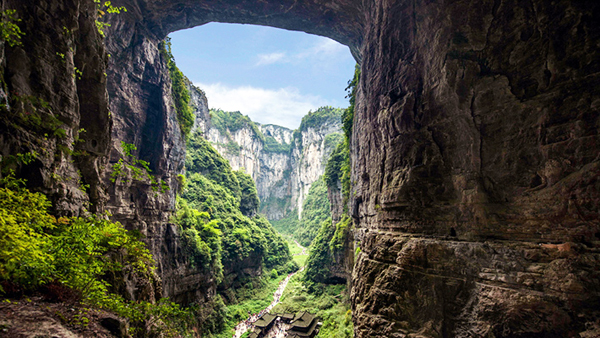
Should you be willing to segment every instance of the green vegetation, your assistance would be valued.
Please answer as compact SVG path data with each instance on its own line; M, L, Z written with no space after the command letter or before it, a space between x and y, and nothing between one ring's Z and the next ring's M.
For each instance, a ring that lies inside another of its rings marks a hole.
M251 120L248 116L243 115L238 111L232 112L228 112L218 109L211 109L211 123L220 133L228 138L230 142L225 146L229 154L238 155L241 147L231 139L231 132L235 132L243 128L249 128L253 131L254 137L262 142L264 151L274 153L285 153L289 152L291 148L291 144L283 143L279 143L273 136L265 136L260 130L256 123Z
M330 216L330 204L327 195L327 188L321 176L320 178L311 185L309 192L303 204L302 217L299 228L294 232L294 236L302 246L310 246L313 240L316 236L322 222Z
M251 176L241 170L234 172L237 178L239 183L241 196L240 203L240 211L246 216L252 217L258 211L260 203L255 183Z
M270 223L262 215L256 215L259 205L256 187L251 177L243 171L233 171L230 166L198 132L189 138L186 161L186 186L181 195L175 222L180 226L185 252L191 264L215 276L218 282L233 283L232 279L225 281L224 272L238 274L237 282L247 286L235 291L235 297L228 293L226 299L233 304L225 305L222 297L216 297L212 304L204 308L202 317L206 318L201 325L204 334L210 337L231 337L229 329L236 325L239 320L247 317L247 310L256 312L267 306L271 298L268 294L273 292L277 285L280 277L298 269L297 265L292 261L288 246L281 236L274 231ZM263 277L258 279L246 276L238 269L242 262L252 262L258 270L262 270Z
M104 31L106 27L110 27L111 25L100 20L107 14L120 14L122 10L123 12L127 12L126 8L122 6L118 7L112 5L111 1L94 0L94 3L96 3L97 11L97 18L95 21L96 26L98 31L101 36L105 37L105 33Z
M344 112L342 116L342 127L344 134L344 142L338 145L331 155L326 166L324 175L324 179L328 187L336 189L339 183L342 188L344 211L346 214L348 211L347 203L349 198L351 184L350 179L351 172L350 153L350 146L354 113L357 86L360 76L360 68L356 64L354 78L349 81L346 90L349 90L350 106Z
M46 138L53 137L58 141L64 139L66 135L65 129L63 129L64 123L57 118L53 113L50 104L44 100L32 95L23 95L19 92L13 91L9 97L9 101L0 105L0 118L4 120L3 122L10 127L36 133L42 135ZM61 146L64 144L58 144Z
M351 218L347 215L343 215L341 221L337 222L335 227L335 231L329 243L330 252L334 253L342 250L347 240L350 231L351 225Z
M265 138L264 147L264 151L272 153L289 153L291 149L291 144L285 143L279 143L274 137L270 136L266 136Z
M210 112L212 126L213 126L223 135L230 136L230 132L234 132L239 130L245 127L252 129L256 137L257 137L264 142L264 136L255 123L247 116L243 115L238 111L232 112L228 112L218 109L211 109Z
M161 53L165 59L169 70L172 84L172 96L177 114L177 118L183 137L187 140L194 123L194 116L190 104L190 95L186 85L189 81L183 74L176 65L174 57L172 54L170 38L168 36L159 46Z
M307 311L315 314L322 319L323 324L317 337L320 338L353 338L353 329L352 318L348 298L349 296L345 285L328 285L320 284L307 288L302 281L303 277L301 273L292 278L288 284L281 298L281 303L274 307L273 312L289 312L294 313L302 311Z
M308 249L304 255L300 255L301 251L302 253L302 248L294 242L292 238L290 236L286 236L287 243L294 260L298 266L302 267L305 266L307 258L308 258Z
M342 118L344 136L344 142L338 145L331 155L325 168L324 179L328 188L337 189L341 185L342 190L344 215L340 221L333 225L331 219L324 222L313 242L305 271L305 279L309 284L334 282L329 271L330 266L335 263L334 257L343 251L352 227L352 221L348 214L348 201L350 193L350 179L351 167L349 150L351 138L357 85L360 77L360 71L357 64L353 78L345 89L349 91L350 105L344 112Z
M200 134L196 133L191 136L187 146L185 167L189 175L196 173L200 174L210 180L222 186L231 191L232 195L236 198L240 196L240 190L239 183L228 162L219 154L214 149L209 142L204 139Z
M306 115L302 118L301 124L298 130L305 131L309 128L315 128L328 123L335 123L339 121L345 109L338 108L334 108L330 106L319 107L315 112L311 111Z
M332 133L327 135L326 135L324 144L325 148L326 148L330 149L335 148L340 144L344 142L344 135L341 133Z
M305 280L315 283L327 283L330 275L329 270L334 261L330 249L330 243L335 233L335 227L333 227L331 219L329 218L323 222L319 231L312 244L305 271Z
M221 241L221 232L218 228L218 222L215 220L209 221L210 216L207 212L203 212L190 208L185 200L177 198L177 222L181 228L181 235L186 255L190 258L192 265L201 270L212 272L217 282L221 281L223 276L222 271L223 269L221 261L222 252Z
M346 165L349 164L349 154L346 143L340 143L334 150L331 154L327 162L323 178L327 186L333 188L337 188L338 182L341 182L341 180L346 171L345 170Z
M109 221L105 215L91 215L83 217L55 217L48 212L52 205L43 194L31 192L24 187L24 180L16 179L11 171L2 163L4 177L0 181L0 295L20 290L31 292L37 290L52 290L51 294L58 299L81 299L85 304L111 311L128 319L131 325L130 333L137 337L147 337L151 332L164 332L165 336L174 336L177 331L184 332L189 314L167 300L162 300L154 304L142 301L135 302L127 301L111 291L111 285L103 278L124 271L152 281L154 260L139 238L126 230L120 224ZM25 164L33 159L26 156L15 156ZM89 319L81 316L81 323L87 323Z
M330 204L327 195L327 188L321 176L320 178L311 185L307 196L303 203L302 219L298 220L296 211L292 212L282 219L272 222L273 226L281 233L293 236L301 245L309 247L316 236L322 222L330 216Z
M239 156L242 149L242 147L235 142L230 140L227 144L224 145L228 154L231 155Z
M17 18L16 14L16 10L12 9L6 9L1 12L0 27L0 39L11 47L19 46L22 45L21 41L21 36L25 34L21 30L17 24L19 22L23 20Z
M115 183L120 179L127 181L130 175L133 181L146 182L144 181L149 180L152 191L164 193L170 189L167 183L162 180L158 181L151 173L150 164L146 161L138 159L134 154L137 150L136 146L122 141L121 144L123 150L125 154L125 158L120 158L112 167L110 182Z

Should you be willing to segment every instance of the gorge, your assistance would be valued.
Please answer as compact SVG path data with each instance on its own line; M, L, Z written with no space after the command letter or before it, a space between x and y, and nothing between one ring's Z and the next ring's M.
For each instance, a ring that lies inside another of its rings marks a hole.
M28 188L49 196L54 216L77 216L85 212L111 212L111 219L141 233L156 262L155 278L128 275L121 291L129 299L208 299L216 290L206 282L212 277L190 268L178 253L182 243L178 229L171 221L185 161L185 136L181 132L174 107L168 65L158 46L170 32L211 22L253 23L326 36L349 46L360 68L350 142L351 176L346 217L353 230L335 264L350 280L354 337L594 337L600 335L600 251L600 141L600 27L600 5L591 1L439 0L331 0L267 1L117 0L113 5L126 7L128 12L102 17L92 0L2 0L2 9L15 9L21 32L19 45L6 39L0 44L3 114L0 137L2 159L34 151L38 156L34 161L15 167L17 176L27 179ZM157 195L150 183L133 180L111 181L111 168L127 155L122 142L136 146L134 157L147 162L156 180L170 189ZM37 112L48 119L36 124L13 118L15 112ZM341 220L344 212L339 203L334 223ZM98 19L109 22L99 31ZM342 201L335 191L330 199ZM46 128L51 121L61 128Z

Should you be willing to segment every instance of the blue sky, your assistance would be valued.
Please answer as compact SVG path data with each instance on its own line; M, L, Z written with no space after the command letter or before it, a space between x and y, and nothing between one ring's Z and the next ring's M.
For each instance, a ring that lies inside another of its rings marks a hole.
M210 23L206 25L171 33L172 49L177 65L190 80L207 93L209 108L218 108L230 111L238 110L256 122L277 124L293 129L299 126L301 118L310 110L315 110L321 106L347 107L348 103L345 90L348 80L353 76L355 61L352 57L348 48L330 39L309 34L261 26L233 24Z

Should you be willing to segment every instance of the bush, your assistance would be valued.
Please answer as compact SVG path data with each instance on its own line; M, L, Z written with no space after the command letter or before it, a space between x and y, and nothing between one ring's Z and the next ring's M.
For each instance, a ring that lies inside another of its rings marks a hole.
M8 290L0 289L0 293L22 289L29 290L41 289L50 301L64 301L81 297L85 303L112 311L128 319L132 325L132 332L138 337L146 337L153 331L159 331L169 338L187 330L191 312L183 309L165 299L157 303L125 301L121 296L110 292L110 286L102 277L122 271L128 271L147 279L152 279L154 262L143 242L122 227L120 223L111 222L103 216L95 215L84 217L56 218L49 214L50 203L43 194L31 192L24 187L24 182L15 178L11 174L0 180L0 284L12 288Z
M173 54L172 56L170 37L167 37L160 45L159 47L163 56L166 60L170 75L172 84L172 96L177 114L177 118L183 138L187 140L194 123L194 116L190 104L190 97L186 82L189 82L176 65Z

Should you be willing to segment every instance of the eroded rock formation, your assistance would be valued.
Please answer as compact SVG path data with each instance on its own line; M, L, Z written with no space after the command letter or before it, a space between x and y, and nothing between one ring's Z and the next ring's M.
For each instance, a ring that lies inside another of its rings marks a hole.
M592 307L599 299L598 267L599 135L599 98L598 28L599 8L583 2L507 1L401 2L383 1L369 3L364 41L362 71L352 146L354 194L351 207L362 249L354 269L353 307L357 337L402 337L409 333L432 337L573 337L597 324L598 314Z
M227 159L234 170L243 169L255 180L258 194L261 201L261 212L271 220L278 220L295 210L301 218L302 206L311 185L323 174L327 160L337 143L341 138L341 134L337 137L341 130L341 120L339 116L319 117L320 123L303 124L295 131L276 125L263 125L257 122L247 121L235 127L225 125L215 126L211 120L206 97L201 90L190 84L188 87L191 94L191 102L196 118L194 128L199 128L205 137L223 157ZM225 114L247 119L238 113L221 112ZM273 143L266 144L265 138L271 138ZM331 108L320 108L327 111Z
M61 122L67 138L44 140L43 133L2 124L2 156L32 150L49 152L31 166L21 170L32 185L52 195L60 212L77 213L88 199L96 210L108 209L129 227L143 230L158 261L165 294L176 298L202 290L203 281L177 263L177 230L168 224L176 188L175 176L183 165L183 144L171 104L168 72L157 45L169 32L213 21L264 24L328 36L348 45L362 67L352 138L352 177L351 210L361 248L353 274L353 305L356 337L402 337L406 335L432 337L544 337L597 336L599 293L599 207L600 203L599 78L600 5L590 1L497 0L477 1L310 0L302 1L257 1L127 0L114 2L127 7L129 12L111 18L105 46L111 55L105 84L104 70L105 52L94 24L96 12L92 1L3 0L3 8L16 8L24 31L23 47L2 47L3 76L7 90L44 99ZM111 184L105 163L121 158L120 141L136 144L139 150L135 155L151 163L153 172L171 186L169 193L157 196L145 184ZM81 127L86 129L85 156L73 163L57 154L60 141L69 149ZM80 177L91 189L84 195L75 188ZM114 129L111 134L106 91L108 87ZM52 173L71 179L60 183L52 178ZM83 72L80 80L74 67Z

